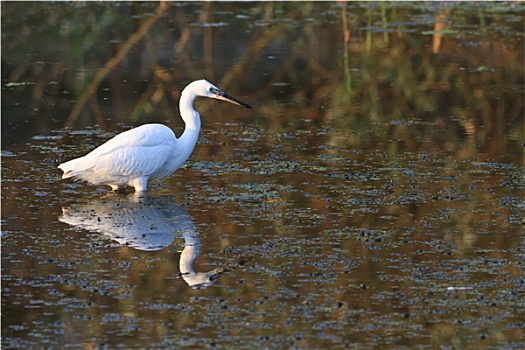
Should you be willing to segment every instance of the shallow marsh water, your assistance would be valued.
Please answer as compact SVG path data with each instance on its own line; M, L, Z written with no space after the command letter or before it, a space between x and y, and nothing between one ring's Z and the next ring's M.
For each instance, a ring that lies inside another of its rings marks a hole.
M434 4L280 3L168 3L156 21L75 115L74 107L98 71L156 10L158 4L2 4L2 348L299 348L372 348L516 349L525 347L525 239L523 5L516 3L438 5ZM200 141L186 166L161 183L152 183L147 198L111 193L105 188L60 180L59 162L84 154L117 133L145 122L164 122L180 132L176 95L188 81L204 77L256 107L253 112L216 101L197 101L203 124ZM7 39L17 33L20 43ZM47 20L35 26L38 15Z

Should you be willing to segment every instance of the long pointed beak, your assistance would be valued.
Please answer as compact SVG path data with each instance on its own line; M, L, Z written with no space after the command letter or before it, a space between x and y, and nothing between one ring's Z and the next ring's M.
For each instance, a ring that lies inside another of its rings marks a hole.
M243 106L250 109L254 109L251 106L244 102L243 102L236 98L222 91L219 91L217 97L217 99L223 100L237 105Z

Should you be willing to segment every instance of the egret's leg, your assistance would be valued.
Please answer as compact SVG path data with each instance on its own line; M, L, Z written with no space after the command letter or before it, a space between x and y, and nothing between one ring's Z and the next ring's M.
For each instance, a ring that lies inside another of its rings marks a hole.
M129 184L130 186L134 187L136 192L146 192L147 188L147 185L148 177L142 177L140 178L136 178L130 181Z
M146 192L148 176L143 178L135 179L129 184L135 188L135 192L133 196L133 200L136 202L141 202L147 198L147 192Z

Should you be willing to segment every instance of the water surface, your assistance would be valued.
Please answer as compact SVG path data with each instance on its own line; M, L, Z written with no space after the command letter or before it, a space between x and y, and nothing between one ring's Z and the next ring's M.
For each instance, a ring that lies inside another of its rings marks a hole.
M2 348L242 348L370 348L516 349L525 347L525 236L523 7L521 3L260 3L30 3L2 2ZM83 155L117 133L148 122L163 122L181 133L177 101L186 83L203 78L256 107L253 111L211 100L196 101L203 123L200 140L186 166L161 183L151 183L147 198L109 193L107 188L60 180L59 163Z

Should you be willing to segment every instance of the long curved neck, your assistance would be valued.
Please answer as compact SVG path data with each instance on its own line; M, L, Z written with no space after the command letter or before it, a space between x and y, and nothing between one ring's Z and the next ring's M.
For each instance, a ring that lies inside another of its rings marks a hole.
M181 116L185 124L185 129L179 140L185 140L183 143L188 146L191 145L191 152L198 139L199 132L201 127L201 122L199 113L193 109L193 103L196 96L190 92L189 93L186 89L182 91L181 97L179 103L179 108Z

